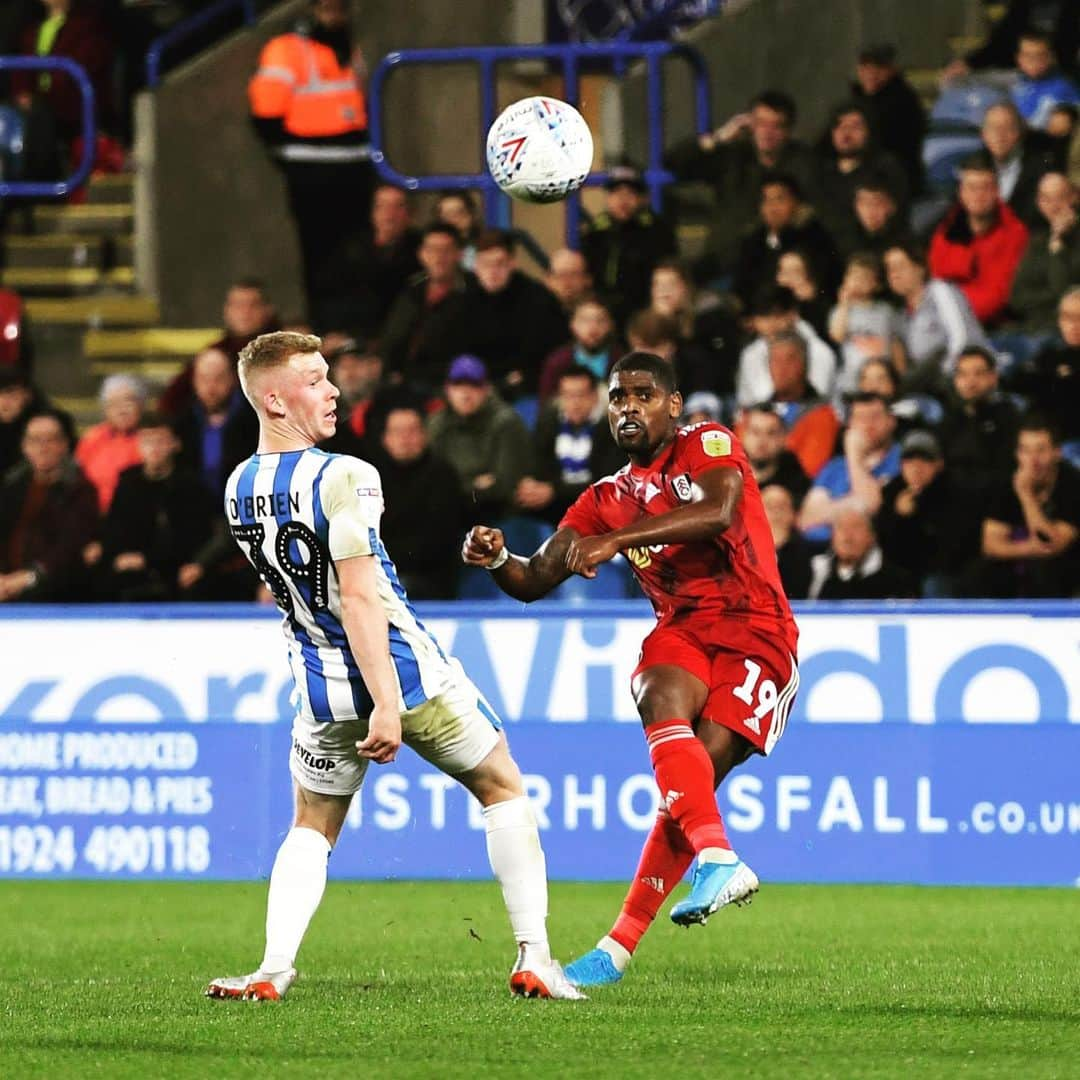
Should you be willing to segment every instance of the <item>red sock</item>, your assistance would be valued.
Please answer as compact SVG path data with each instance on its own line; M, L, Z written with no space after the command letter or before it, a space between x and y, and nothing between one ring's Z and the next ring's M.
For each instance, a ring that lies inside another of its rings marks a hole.
M642 937L657 915L664 901L683 877L694 857L694 851L678 826L665 809L661 809L645 842L633 882L624 900L621 912L610 932L610 937L632 953Z
M695 852L711 847L730 849L716 800L714 785L714 767L706 749L694 734L688 720L673 719L655 723L646 728L646 735L657 784L668 811L680 828Z

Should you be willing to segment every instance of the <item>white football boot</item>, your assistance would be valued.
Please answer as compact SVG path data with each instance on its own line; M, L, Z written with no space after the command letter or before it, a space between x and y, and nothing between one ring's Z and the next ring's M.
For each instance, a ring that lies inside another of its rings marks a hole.
M513 995L528 998L562 999L567 1000L587 1000L586 995L569 982L559 963L550 957L546 949L541 952L523 943L519 947L518 957L510 976L510 990Z
M277 1001L282 999L298 976L295 967L285 971L271 974L260 971L244 976L219 978L211 982L205 991L205 995L212 998L252 1001Z

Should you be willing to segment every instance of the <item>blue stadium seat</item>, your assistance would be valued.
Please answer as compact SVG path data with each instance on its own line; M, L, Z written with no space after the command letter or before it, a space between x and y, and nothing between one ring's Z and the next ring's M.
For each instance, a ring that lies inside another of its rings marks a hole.
M635 595L633 575L628 562L618 555L613 561L600 565L596 579L586 579L578 575L571 576L550 595L551 599L580 606L600 600L620 600Z
M6 180L14 180L20 177L22 169L24 142L24 119L21 111L11 106L0 106L0 177Z
M924 141L922 154L928 188L937 192L952 193L956 184L959 165L967 157L979 151L982 145L978 131L935 130L931 127Z
M527 396L516 399L513 404L514 408L524 421L531 431L534 427L535 428L540 406L538 397L534 396Z
M1062 448L1063 457L1075 467L1080 468L1080 440L1071 440L1063 443Z
M948 125L973 129L980 128L986 112L992 105L1009 98L1008 89L1003 85L981 79L977 81L968 80L945 87L933 105L929 119L931 129Z

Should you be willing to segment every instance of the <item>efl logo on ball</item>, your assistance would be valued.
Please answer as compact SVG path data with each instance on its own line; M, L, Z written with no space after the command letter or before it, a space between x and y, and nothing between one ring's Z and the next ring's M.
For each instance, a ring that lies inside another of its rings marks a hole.
M520 100L504 110L492 125L488 133L486 151L488 168L497 185L510 196L526 202L545 203L558 201L581 186L591 169L593 153L593 143L590 130L579 112L572 106L558 99L537 96Z

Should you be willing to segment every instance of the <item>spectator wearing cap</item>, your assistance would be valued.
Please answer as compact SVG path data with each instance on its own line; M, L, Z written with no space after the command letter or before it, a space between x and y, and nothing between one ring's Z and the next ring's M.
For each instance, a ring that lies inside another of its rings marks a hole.
M575 303L570 320L571 342L550 353L542 368L539 383L539 398L542 403L548 402L556 395L561 374L573 366L580 366L591 372L596 380L605 380L611 367L623 352L617 340L614 318L608 306L599 298L587 296Z
M1028 131L1022 118L1012 102L1003 101L990 106L984 115L981 132L983 146L995 169L1000 197L1029 228L1040 224L1036 203L1037 187L1042 176L1057 167L1052 141L1041 133Z
M648 304L652 271L659 260L676 252L675 235L669 224L657 215L648 204L645 184L640 172L630 165L616 165L610 171L605 186L604 210L581 227L581 248L596 289L610 301L618 326L624 325L630 314Z
M336 403L337 427L334 436L320 444L327 451L366 457L369 420L374 402L382 384L383 368L382 358L375 349L360 339L345 338L327 347L329 336L324 341L324 356L330 368L330 380L341 393Z
M822 542L829 538L832 526L842 512L853 509L872 517L880 509L883 486L900 472L900 450L894 439L896 422L885 399L873 394L855 394L851 400L847 425L843 437L843 454L830 460L817 476L803 504L800 516L800 528L809 541Z
M846 507L837 513L829 550L811 558L811 581L808 594L809 599L840 601L914 598L918 595L916 583L910 574L886 559L877 539L870 516L862 508Z
M885 179L902 213L906 213L910 193L907 178L903 168L891 154L879 148L867 106L859 101L850 101L835 107L815 152L816 171L810 197L825 227L841 248L850 248L850 238L857 228L854 207L855 192L860 181L869 175L879 176Z
M1058 303L1070 286L1080 284L1080 230L1077 213L1080 193L1063 173L1049 172L1039 181L1037 202L1041 223L1033 232L1013 283L1008 307L1028 335L1050 335L1056 324Z
M412 211L407 193L392 184L380 184L375 190L370 214L371 230L351 239L341 255L342 263L339 274L323 273L326 281L321 302L321 326L348 326L364 337L377 337L394 301L421 267L416 256L421 234L412 226Z
M582 300L593 295L594 284L585 259L581 252L565 248L559 248L552 252L549 258L549 266L544 278L545 285L555 295L567 317L572 317L576 305Z
M511 511L514 494L521 479L530 470L530 438L528 430L517 412L494 393L485 364L475 356L462 355L451 363L446 380L445 392L447 407L430 418L429 433L432 450L454 467L462 492L476 512L498 517Z
M220 504L228 477L236 466L251 454L258 441L258 423L256 415L241 392L235 365L227 354L215 348L207 348L196 357L193 369L193 400L188 410L174 422L181 445L178 461L197 472L210 496Z
M103 523L97 591L103 599L130 602L185 599L190 585L202 578L208 569L198 561L213 536L219 510L196 473L175 463L181 445L167 420L160 413L142 413L136 426L140 462L121 472L114 496Z
M790 493L794 507L798 509L812 484L795 455L785 446L787 431L780 416L769 404L758 404L744 411L740 419L739 435L757 483L762 492L769 485L782 487Z
M778 334L787 331L796 331L807 343L809 383L817 394L826 399L832 397L836 379L836 354L799 315L798 302L792 291L778 284L764 287L756 296L751 306L751 326L757 336L741 352L736 383L736 400L742 408L770 399L774 390L769 371L768 342Z
M1012 282L1028 241L1028 228L1000 198L995 166L986 155L967 158L961 166L957 202L934 232L929 251L928 264L931 275L956 285L967 299L976 318L989 329L1005 317Z
M549 290L517 268L514 239L507 231L493 229L483 232L476 241L475 277L466 288L456 335L453 339L454 351L477 356L486 364L490 378L505 397L536 393L542 364L547 355L568 338L567 319L558 301Z
M519 483L515 493L515 504L521 511L539 516L554 526L578 496L595 479L590 466L602 406L596 376L587 368L576 364L564 370L559 379L557 397L542 410L538 418L533 441L533 468Z
M451 342L463 319L464 297L468 280L461 267L462 241L460 234L451 224L435 223L424 228L417 254L423 272L414 276L392 305L383 327L380 345L388 376L395 380L413 384L426 391L436 391L440 386L447 366L453 355Z
M117 374L106 378L102 384L99 395L104 417L102 422L88 429L79 440L75 452L75 459L86 477L94 486L98 494L100 512L104 515L108 510L121 472L141 462L137 430L140 418L145 407L146 389L141 380L129 375Z
M703 422L722 423L724 415L723 404L720 397L713 393L706 391L696 391L687 396L684 402L683 413L680 421L683 426L689 426Z
M934 435L926 431L912 430L900 442L901 471L883 487L881 506L874 523L885 558L907 572L921 587L922 596L937 597L953 595L952 579L961 567L962 549L955 492L945 469L942 448Z
M728 274L735 264L740 236L758 211L761 184L766 173L779 172L793 177L804 188L812 178L812 155L806 146L791 136L797 113L795 101L782 91L768 89L757 94L750 102L747 110L732 117L713 132L678 143L666 156L666 164L680 181L696 181L708 184L715 196L715 208L711 224L707 261L710 274Z
M47 407L46 400L33 384L25 370L0 367L0 481L8 471L22 460L22 441L23 429L27 417Z
M804 199L801 187L792 176L773 172L763 176L759 191L758 224L742 237L736 262L733 289L745 307L749 306L757 292L776 278L779 258L786 251L801 250L812 264L816 276L830 289L834 283L834 262L835 244L832 237Z
M22 437L23 461L8 472L0 486L0 602L73 601L81 598L85 583L81 553L94 540L98 527L97 494L71 457L74 435L69 416L48 408L27 418Z
M905 78L897 64L896 47L888 43L876 43L862 47L857 60L855 81L852 85L852 98L866 107L873 128L878 134L881 147L892 154L905 170L909 191L915 195L921 190L923 181L922 144L926 131L926 113L918 93Z
M965 348L957 360L939 431L940 440L961 512L958 528L963 531L963 546L974 556L979 546L978 525L988 499L1005 480L1013 466L1019 415L1013 401L999 393L996 356L990 350L978 347Z
M900 214L896 198L887 179L879 174L869 172L856 182L854 198L854 227L846 237L839 238L841 256L845 261L856 253L875 254L880 260L888 248L910 244L912 238L905 216Z
M941 280L931 280L924 252L917 244L892 247L885 254L884 262L888 287L904 304L901 326L902 341L907 358L904 385L909 389L940 393L948 381L958 356L969 345L989 348L989 341L963 293L956 286Z
M1016 444L1016 467L1010 479L999 488L986 507L982 524L982 556L975 594L1000 598L1062 598L1076 596L1080 579L1080 472L1062 459L1060 436L1050 421L1034 413L1021 421Z
M718 384L723 394L733 393L741 331L730 308L721 304L715 294L698 292L687 264L677 258L669 257L659 261L653 270L650 293L650 311L677 322L681 344L692 344L710 354L714 370L723 375Z
M841 425L834 409L813 391L807 379L808 350L805 340L795 331L784 331L770 339L768 349L769 372L774 391L768 403L781 419L787 432L785 445L797 458L801 467L808 476L815 478L832 456Z
M799 600L807 598L811 577L811 550L795 526L797 511L796 503L789 489L776 483L770 483L761 490L761 500L770 528L776 552L778 567L785 593L789 599Z
M459 571L461 534L466 526L467 503L456 470L431 449L422 411L415 405L396 401L387 409L378 442L371 458L381 474L385 504L380 526L381 538L391 551L401 580L410 598L435 600L455 598Z
M1058 340L1052 341L1016 371L1011 381L1011 388L1028 396L1035 407L1054 422L1065 440L1071 444L1080 443L1080 285L1072 285L1062 296L1057 309Z

